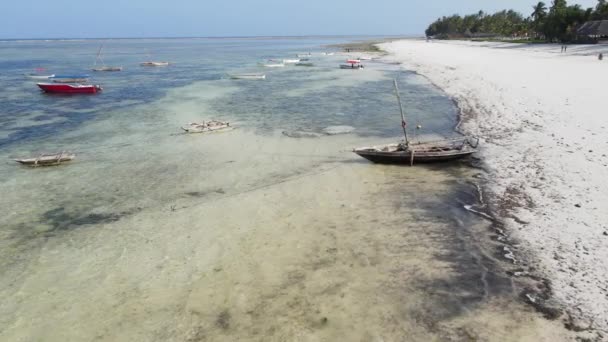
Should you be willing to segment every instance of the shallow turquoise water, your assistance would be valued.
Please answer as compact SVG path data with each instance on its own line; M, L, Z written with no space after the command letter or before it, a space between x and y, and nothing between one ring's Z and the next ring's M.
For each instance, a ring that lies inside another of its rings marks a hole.
M422 77L378 61L369 62L363 71L341 70L336 66L350 55L324 56L325 45L339 41L327 39L175 39L107 41L104 55L107 65L123 65L124 72L91 74L105 90L96 96L48 96L22 75L40 66L56 74L85 72L93 63L100 41L0 42L0 98L0 209L0 299L0 340L81 341L85 340L130 341L328 341L465 340L472 335L487 340L555 340L562 332L519 303L514 285L488 236L489 223L462 208L475 202L474 171L464 165L409 168L373 165L350 153L352 147L400 140L401 128L391 79L398 78L410 126L424 125L417 134L452 135L457 113L452 101ZM16 165L10 158L60 150L75 151L77 160L61 167L29 169ZM212 119L230 120L235 131L211 135L183 135L179 127L187 122ZM311 51L316 67L264 69L256 64L268 58L281 59ZM328 126L353 126L350 134L293 139L282 132L320 133ZM261 81L229 80L227 74L236 72L265 72L268 79ZM163 68L142 68L137 63L151 58L170 61L173 65Z

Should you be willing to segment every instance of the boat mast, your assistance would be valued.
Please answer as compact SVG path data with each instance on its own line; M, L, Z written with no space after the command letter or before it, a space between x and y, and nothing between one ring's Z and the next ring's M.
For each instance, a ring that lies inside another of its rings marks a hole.
M401 101L400 95L396 79L394 79L394 85L399 106L401 117L402 118L401 125L402 126L405 139L405 145L409 147L409 141L406 129L406 123Z

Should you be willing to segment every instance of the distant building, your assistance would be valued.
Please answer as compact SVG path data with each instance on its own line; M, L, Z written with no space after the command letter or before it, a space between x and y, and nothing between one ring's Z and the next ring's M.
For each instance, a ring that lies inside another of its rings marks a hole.
M579 39L588 40L594 41L600 43L608 43L608 20L598 20L596 21L589 21L580 26L577 30L577 35Z

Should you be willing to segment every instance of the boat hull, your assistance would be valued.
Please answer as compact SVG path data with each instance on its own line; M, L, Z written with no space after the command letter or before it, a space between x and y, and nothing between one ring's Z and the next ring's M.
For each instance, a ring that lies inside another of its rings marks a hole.
M368 151L359 151L355 150L354 153L374 163L383 164L405 164L409 165L412 163L430 163L450 161L468 157L476 151L469 151L453 152L448 154L432 153L420 153L418 154L414 153L414 159L412 160L410 151L394 152Z
M78 85L64 84L42 83L37 83L38 87L44 91L48 93L65 94L95 94L103 89L98 85Z
M51 155L42 155L35 158L15 159L15 161L23 165L34 167L43 166L54 166L59 165L63 163L71 161L75 158L75 154L71 154L61 153L63 154Z
M257 79L265 79L267 75L263 74L232 74L228 76L232 79L252 79L250 80Z
M107 67L92 68L92 71L101 72L111 72L122 71L123 69L122 67L118 67L106 66Z
M139 64L142 66L153 67L157 67L168 66L169 64L169 62L143 62Z
M51 78L55 77L55 75L40 75L30 74L26 74L25 76L30 79L39 80L47 80Z

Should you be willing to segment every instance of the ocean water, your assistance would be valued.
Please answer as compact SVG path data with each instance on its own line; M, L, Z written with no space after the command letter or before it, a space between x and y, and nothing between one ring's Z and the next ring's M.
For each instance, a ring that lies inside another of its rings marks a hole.
M365 70L340 70L336 66L350 56L326 46L343 39L200 39L106 40L103 57L107 65L123 65L123 72L99 73L90 72L100 41L0 41L0 326L0 341L258 341L559 340L568 336L558 324L548 321L520 301L520 288L506 273L515 267L495 252L502 247L492 239L491 223L464 208L477 203L476 170L461 162L443 166L406 167L373 165L350 152L353 147L393 142L401 138L400 116L391 84L394 77L399 83L410 128L420 124L423 129L409 131L416 139L453 135L458 111L448 97L420 76L379 60L368 62ZM22 75L40 68L55 74L88 73L105 91L93 96L54 96L41 93L33 82ZM64 150L78 154L73 163L51 168L23 168L11 159ZM188 122L213 119L229 120L234 131L209 135L182 134L180 127ZM257 63L271 58L282 59L311 51L315 67L262 68ZM230 80L228 73L265 72L267 80ZM144 68L137 63L151 59L171 62L170 67ZM323 135L324 128L348 125L348 134Z

